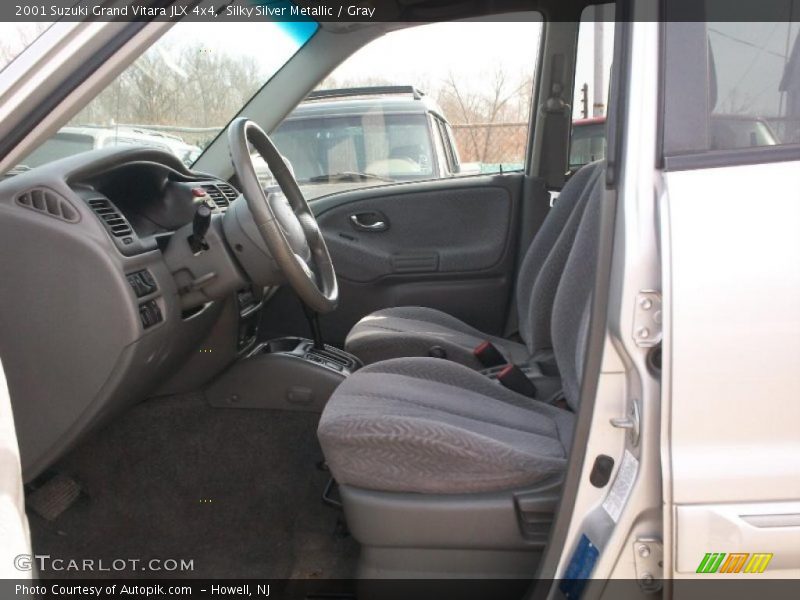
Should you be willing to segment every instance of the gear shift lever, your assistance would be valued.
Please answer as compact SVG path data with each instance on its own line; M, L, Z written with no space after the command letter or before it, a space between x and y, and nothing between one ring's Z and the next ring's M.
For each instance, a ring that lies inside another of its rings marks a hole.
M318 350L324 350L325 347L320 325L319 320L319 316L317 312L311 309L304 303L302 303L303 311L308 321L311 331L313 340L314 348Z
M213 209L208 203L203 202L197 206L192 225L193 232L187 239L193 253L196 254L204 250L208 250L208 245L205 239L206 234L210 228Z

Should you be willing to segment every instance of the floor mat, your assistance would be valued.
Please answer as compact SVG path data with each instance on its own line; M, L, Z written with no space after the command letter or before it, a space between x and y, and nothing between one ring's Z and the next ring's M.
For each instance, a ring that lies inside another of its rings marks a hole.
M212 409L198 396L151 400L134 408L80 446L57 465L58 470L76 479L86 492L77 503L51 523L33 513L29 514L35 553L66 559L102 559L107 566L113 559L192 559L194 569L189 572L113 572L113 576L228 578L249 577L272 578L352 578L357 556L357 544L336 525L342 513L323 503L320 496L330 474L316 467L322 457L316 438L317 414L284 411ZM91 573L62 571L41 576L91 576Z

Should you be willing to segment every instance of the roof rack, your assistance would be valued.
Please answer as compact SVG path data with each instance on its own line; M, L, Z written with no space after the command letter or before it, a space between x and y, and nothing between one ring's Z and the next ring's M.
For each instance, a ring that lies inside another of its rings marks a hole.
M397 94L411 94L415 100L419 100L426 94L413 86L401 86L372 86L322 90L312 91L307 95L306 100L313 100L360 96Z

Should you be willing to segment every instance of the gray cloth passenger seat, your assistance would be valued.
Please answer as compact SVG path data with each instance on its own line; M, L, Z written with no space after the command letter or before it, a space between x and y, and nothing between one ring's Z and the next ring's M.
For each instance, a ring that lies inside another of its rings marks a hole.
M524 344L481 332L453 316L432 308L416 306L393 307L377 311L365 317L356 324L346 338L345 349L368 364L399 357L429 357L434 346L449 360L478 370L484 367L472 352L484 341L490 341L509 363L522 364L541 352L552 348L550 329L553 303L566 260L572 246L589 193L601 170L599 161L583 167L570 178L528 249L520 265L516 289L516 300L520 335Z
M318 428L318 436L330 470L339 484L370 490L430 494L466 494L520 489L562 473L566 467L581 385L596 264L596 254L603 188L602 169L596 168L574 243L566 254L564 271L554 296L550 334L568 408L560 408L516 393L462 364L432 358L406 357L375 363L352 374L336 389L324 410Z

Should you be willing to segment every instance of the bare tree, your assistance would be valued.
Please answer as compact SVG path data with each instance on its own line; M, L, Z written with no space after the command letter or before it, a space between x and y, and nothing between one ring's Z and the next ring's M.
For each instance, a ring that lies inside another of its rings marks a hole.
M184 127L206 127L223 126L263 84L263 77L255 60L246 56L234 57L222 52L214 52L189 46L173 48L151 50L137 60L73 119L72 124L110 126L114 124L160 125Z
M0 69L3 68L15 58L48 28L50 24L36 22L34 23L20 23L15 30L15 35L0 40Z
M508 123L520 128L519 124L527 121L531 97L532 77L515 78L513 82L507 71L499 67L485 79L491 83L484 88L468 88L451 73L439 93L438 101L449 120L455 124L468 125L465 131L469 146L466 153L469 159L481 162L490 162L492 149L496 147L495 138L497 131L496 125Z

